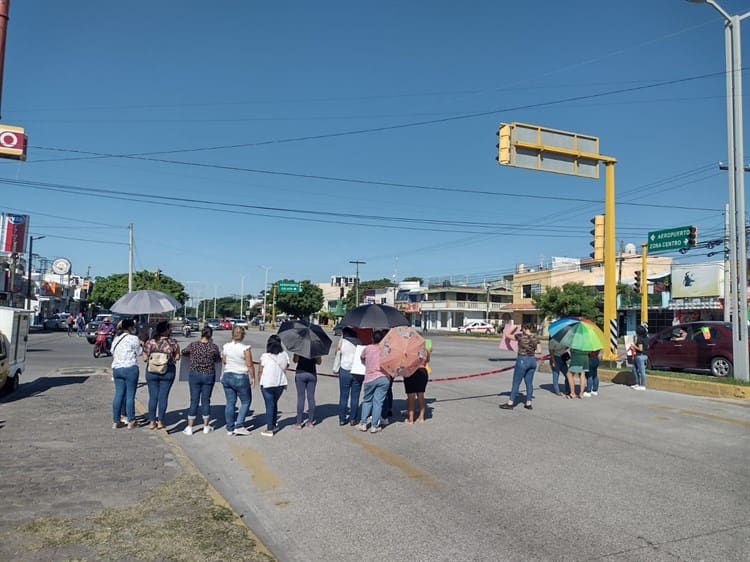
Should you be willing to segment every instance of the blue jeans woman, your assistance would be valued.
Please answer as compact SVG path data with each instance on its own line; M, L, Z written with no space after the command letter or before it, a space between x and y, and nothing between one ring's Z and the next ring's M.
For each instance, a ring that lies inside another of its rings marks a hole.
M112 406L113 412L113 420L115 424L120 423L123 403L128 423L132 423L135 419L135 397L139 375L139 367L136 365L126 367L113 369L113 374L115 389L115 393Z
M250 380L247 373L237 373L225 372L221 380L224 389L226 400L225 414L226 428L227 432L231 435L245 435L249 434L248 430L244 427L244 422L251 403L251 393ZM235 412L237 400L239 400L239 410Z
M164 374L160 374L146 371L146 380L149 394L148 409L148 416L152 426L163 430L168 404L169 393L175 379L176 369L172 364Z
M347 404L349 409L348 420L353 425L357 423L359 410L359 400L364 379L364 375L353 375L350 370L339 368L339 387L340 391L338 411L339 419L339 425L345 425L347 422Z

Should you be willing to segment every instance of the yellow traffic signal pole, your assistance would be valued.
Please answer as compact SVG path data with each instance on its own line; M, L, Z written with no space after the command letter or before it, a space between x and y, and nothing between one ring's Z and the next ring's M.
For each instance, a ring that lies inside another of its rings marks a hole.
M648 323L648 281L647 274L648 252L647 253L648 244L644 243L641 247L642 248L641 259L641 284L640 288L641 304L641 310L640 319L642 323Z
M613 361L617 359L618 338L619 332L617 313L616 240L615 215L615 158L600 155L598 159L605 164L605 218L604 257L604 331L609 339L609 349L603 350L603 360Z
M273 284L272 301L272 327L276 327L276 311L277 289L277 284L275 283Z

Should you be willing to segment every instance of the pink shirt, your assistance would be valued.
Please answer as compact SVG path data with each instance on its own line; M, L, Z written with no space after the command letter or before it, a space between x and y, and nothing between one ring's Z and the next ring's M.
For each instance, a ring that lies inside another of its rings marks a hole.
M365 373L364 382L365 384L388 374L380 369L380 356L381 350L379 344L372 344L367 346L366 346L361 355L361 359L365 364Z

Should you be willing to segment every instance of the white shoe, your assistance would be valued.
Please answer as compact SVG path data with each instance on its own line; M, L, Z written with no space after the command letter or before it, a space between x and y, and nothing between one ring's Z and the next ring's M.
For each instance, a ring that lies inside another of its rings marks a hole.
M238 427L233 430L233 434L236 435L241 435L246 436L251 435L250 431L243 427Z
M368 431L366 430L368 429L366 424L362 423L360 423L357 427L358 430L364 432Z
M583 395L583 397L591 397L591 393L589 392L584 392Z
M637 385L631 385L630 388L634 390L638 390L639 389L639 385L635 384Z
M598 396L598 391L592 391L591 394L593 396Z
M210 433L210 432L214 431L214 428L212 426L208 425L204 425L203 429L203 433L206 434Z
M382 431L383 428L380 426L375 426L370 428L370 433L377 433L381 431Z
M639 390L645 391L646 389L647 388L643 385L641 385L638 387L638 391Z
M193 430L192 426L188 426L181 432L184 434L190 436L193 434Z

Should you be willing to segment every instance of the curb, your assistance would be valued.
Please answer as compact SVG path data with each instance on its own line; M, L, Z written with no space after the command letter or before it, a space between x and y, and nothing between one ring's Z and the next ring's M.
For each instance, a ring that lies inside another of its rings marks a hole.
M659 390L697 396L745 400L750 400L750 386L743 386L710 382L651 375L647 373L647 384L649 389ZM622 370L616 371L604 369L599 369L599 375L600 379L623 385L633 385L633 375L631 371Z

